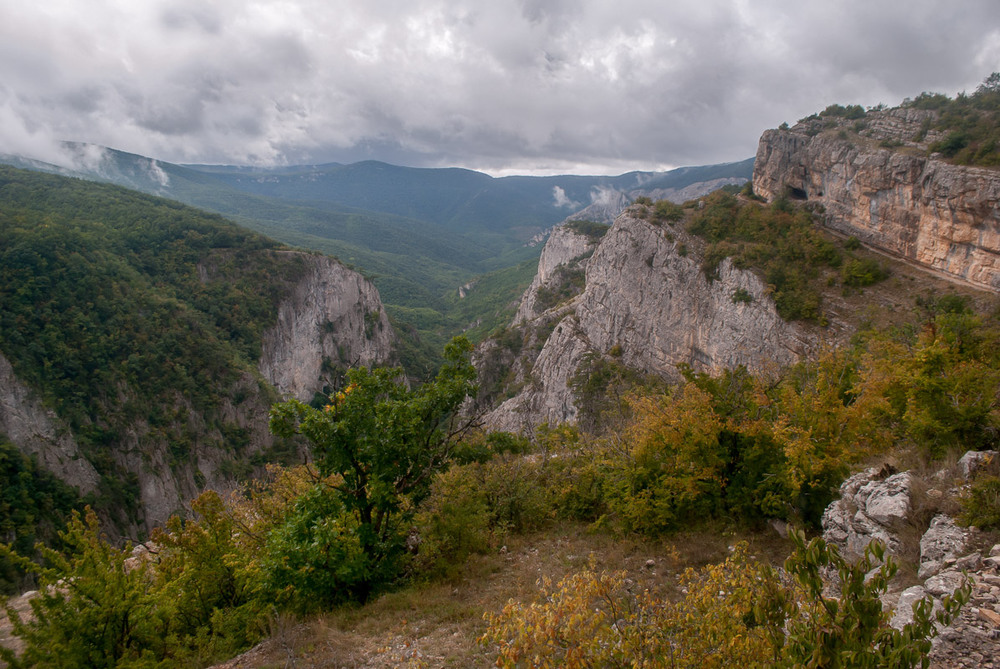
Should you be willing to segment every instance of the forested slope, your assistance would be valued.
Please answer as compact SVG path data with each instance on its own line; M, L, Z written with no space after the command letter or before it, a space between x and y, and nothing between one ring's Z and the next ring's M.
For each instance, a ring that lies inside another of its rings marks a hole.
M0 167L0 353L9 360L17 379L50 411L100 477L90 501L124 528L161 521L208 485L221 486L282 455L289 446L271 437L266 428L266 410L277 395L258 370L264 335L277 321L279 307L315 264L306 254L288 252L279 244L221 219L174 202L107 185ZM358 307L357 337L382 307ZM330 359L323 366L331 375L340 361Z

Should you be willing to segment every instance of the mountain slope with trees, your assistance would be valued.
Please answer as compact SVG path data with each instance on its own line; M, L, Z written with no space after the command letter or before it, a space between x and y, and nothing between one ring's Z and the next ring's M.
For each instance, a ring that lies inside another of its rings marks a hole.
M259 371L264 339L278 321L279 308L315 269L315 260L220 218L174 202L113 186L0 167L0 350L19 380L38 397L101 479L88 501L122 532L160 522L207 486L224 487L262 467L264 463L294 456L297 446L267 433L266 409L279 395ZM351 351L350 337L366 338L366 328L380 325L381 306L360 305L353 332L326 333L341 340L341 350ZM326 360L323 367L333 380L337 367L352 361ZM4 408L17 411L17 400L5 398ZM388 346L376 359L389 360Z

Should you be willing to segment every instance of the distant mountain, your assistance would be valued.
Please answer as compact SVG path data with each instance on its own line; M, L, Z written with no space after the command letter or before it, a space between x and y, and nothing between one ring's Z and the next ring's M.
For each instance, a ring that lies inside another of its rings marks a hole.
M458 168L436 169L402 167L374 161L368 161L347 165L334 164L288 168L263 169L217 166L190 166L247 193L318 207L334 204L433 222L459 233L477 230L496 232L520 231L525 235L530 228L545 228L608 196L611 192L643 194L659 190L679 190L696 183L727 179L739 182L750 180L753 168L753 158L736 163L698 167L687 167L665 172L632 172L615 177L569 175L545 177L517 176L494 178L482 173Z
M611 220L636 196L673 197L685 188L716 188L727 183L742 183L751 177L753 161L701 167L687 167L667 172L632 172L618 176L493 177L472 170L411 168L370 161L346 165L334 164L269 168L175 164L88 144L66 143L61 167L12 156L0 156L0 161L20 167L107 182L172 199L217 213L287 244L331 254L361 270L375 282L390 313L403 320L423 323L417 330L430 350L439 350L443 341L473 324L479 328L506 320L530 278L514 271L523 279L474 282L479 275L512 269L538 256L540 247L526 245L569 217ZM492 305L489 313L473 314L456 300L460 287L473 282L478 290L494 290L498 293L476 298L475 304Z

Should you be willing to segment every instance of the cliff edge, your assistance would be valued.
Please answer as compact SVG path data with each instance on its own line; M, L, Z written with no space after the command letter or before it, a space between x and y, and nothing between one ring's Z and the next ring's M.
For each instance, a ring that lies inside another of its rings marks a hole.
M979 288L1000 291L1000 170L949 164L938 154L927 155L928 148L938 136L926 130L936 113L929 110L898 108L869 112L861 119L812 116L790 128L765 131L760 139L753 176L754 193L771 201L780 196L817 202L825 208L825 224L837 232L854 237L871 247Z

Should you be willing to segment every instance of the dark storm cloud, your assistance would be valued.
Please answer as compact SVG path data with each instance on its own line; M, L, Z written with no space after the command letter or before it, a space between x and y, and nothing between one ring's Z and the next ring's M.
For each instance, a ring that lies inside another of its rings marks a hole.
M697 3L656 0L494 0L371 0L367 2L308 0L150 0L142 2L55 0L40 4L0 0L0 151L51 156L58 138L93 142L174 161L246 163L349 161L369 158L416 165L456 164L500 172L547 171L619 172L639 168L738 160L753 154L760 131L817 111L832 103L893 104L928 89L953 94L970 89L1000 65L1000 3L984 0L950 3L919 0L848 0L820 3L760 0L707 0Z

